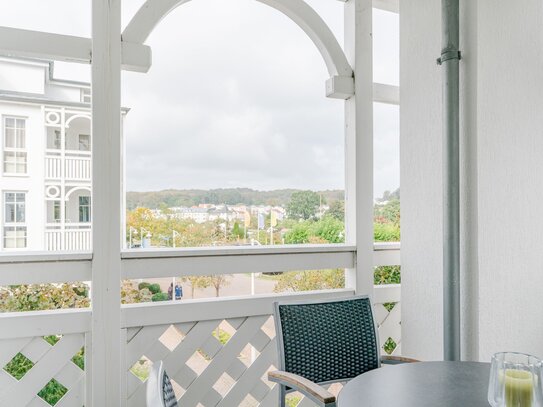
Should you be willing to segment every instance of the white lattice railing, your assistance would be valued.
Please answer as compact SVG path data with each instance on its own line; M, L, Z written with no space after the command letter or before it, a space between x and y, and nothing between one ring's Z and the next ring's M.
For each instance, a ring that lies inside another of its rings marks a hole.
M351 290L335 291L258 296L242 298L212 299L172 302L138 304L123 306L123 334L126 344L124 355L126 374L125 388L128 407L145 406L145 380L153 361L163 360L167 371L174 382L174 388L182 406L218 406L222 407L277 406L278 395L274 385L266 380L267 371L275 368L277 355L271 305L278 299L317 299L338 298L353 295ZM46 393L55 393L58 407L80 407L84 405L86 388L85 373L75 359L89 339L91 311L86 309L2 314L0 320L0 406L51 406L44 398ZM382 346L390 338L397 344L401 344L400 311L400 286L378 286L375 290L375 315L379 328ZM298 407L313 406L309 400L302 399ZM382 305L396 303L393 309ZM18 372L13 372L16 361L19 367Z
M86 310L64 310L51 312L35 312L4 314L0 319L0 391L0 406L17 406L48 407L53 404L58 407L82 407L85 403L86 385L83 367L85 355L83 351L90 326L90 312Z
M246 406L277 406L278 395L272 383L266 380L267 371L275 368L277 355L273 320L271 316L273 302L277 300L278 296L258 296L253 298L194 301L176 304L131 305L127 307L124 313L127 325L126 340L127 397L129 406L144 406L145 384L144 380L151 364L158 360L163 360L167 371L174 382L174 388L182 406ZM376 290L376 317L383 346L389 337L397 344L401 344L400 311L399 304L400 286L378 286ZM292 298L300 299L335 298L352 295L350 289L337 292L300 293L280 296L285 300ZM299 407L313 405L307 400L301 400ZM390 311L381 304L397 303ZM398 346L393 353L400 351Z

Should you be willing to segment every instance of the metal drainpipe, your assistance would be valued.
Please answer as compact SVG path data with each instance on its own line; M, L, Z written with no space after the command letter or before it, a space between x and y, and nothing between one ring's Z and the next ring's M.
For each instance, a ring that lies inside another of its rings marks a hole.
M437 61L442 67L443 89L443 221L443 288L444 360L456 361L461 359L460 330L460 208L459 195L460 191L459 156L459 62L460 58L459 43L459 0L442 0L442 45L441 58Z

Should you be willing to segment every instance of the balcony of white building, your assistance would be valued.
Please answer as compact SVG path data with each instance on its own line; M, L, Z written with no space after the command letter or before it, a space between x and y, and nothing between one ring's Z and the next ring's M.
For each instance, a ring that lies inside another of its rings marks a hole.
M152 238L144 221L133 232L126 215L126 145L132 140L123 130L121 86L126 74L148 76L153 63L150 36L176 7L189 7L184 0L148 0L122 8L119 0L91 0L92 28L86 35L46 30L41 26L14 28L1 18L0 54L90 65L92 72L92 107L43 103L45 140L43 179L39 194L17 197L31 188L25 177L10 178L0 189L13 195L3 214L3 239L26 240L33 226L22 210L37 195L44 209L34 219L46 219L44 251L0 251L0 306L13 307L0 315L0 406L145 407L153 367L163 363L180 407L255 407L284 406L280 387L267 376L283 364L277 347L283 345L273 321L278 302L327 302L368 295L375 324L375 342L381 355L411 357L426 363L480 363L485 376L438 376L430 378L441 387L454 387L456 397L470 393L462 386L485 381L476 391L474 407L487 405L491 355L505 350L543 357L543 309L542 305L543 219L537 208L543 197L543 24L543 4L537 0L513 1L348 0L323 4L308 0L258 0L297 28L318 55L322 70L322 94L340 106L344 161L344 225L339 242L263 245L174 245L181 232L163 227L169 247L132 248L133 235ZM375 128L393 126L376 113L384 105L400 109L398 130L401 184L401 242L375 242L374 164L380 144ZM399 34L399 83L380 83L375 74L377 18L379 12L392 14ZM323 272L340 269L340 288L276 292L262 288L279 273ZM425 380L418 380L420 392L409 388L418 378L396 381L370 390L402 400L396 406L461 406L444 397L429 405L416 401L439 391ZM286 406L385 406L362 396L353 404L341 398L348 380L317 393L289 396ZM225 290L198 298L188 294L199 278L233 276L245 292ZM177 70L169 67L172 81L182 81L211 106L219 90L207 88L207 80L175 76ZM289 43L282 42L280 67L293 70L289 90L299 106L296 91L306 77L289 58ZM158 98L151 100L165 111L154 123L157 132L147 135L149 149L161 135L161 121L186 112ZM310 143L296 151L297 162L312 151L324 164L313 173L333 164L327 158L332 149L318 148ZM376 268L401 266L401 284L378 284ZM183 281L185 297L150 301L164 287ZM342 34L328 26L325 8L341 7ZM239 173L250 174L251 157L261 150L244 146ZM271 233L270 241L277 241L271 216L260 224L260 211L256 211L258 233ZM264 45L260 44L250 53L233 44L235 59L252 59ZM542 398L540 378L528 386L533 399ZM265 115L242 129L249 135L268 120ZM156 166L166 176L160 160L139 162L132 168ZM515 404L501 400L504 407L538 407L532 400ZM195 56L207 43L192 35ZM215 69L227 53L219 49L211 64ZM278 137L268 148L281 148L288 138ZM330 394L335 401L320 405L314 401ZM238 95L231 82L219 91ZM307 127L325 113L310 113ZM216 224L228 218L226 211L217 212ZM189 212L178 212L182 221L192 221ZM503 370L501 384L507 392L507 370ZM391 372L402 367L388 366L373 370ZM191 150L185 161L197 166ZM51 310L41 307L58 297ZM271 101L275 106L285 103L285 98ZM277 160L267 164L279 168Z

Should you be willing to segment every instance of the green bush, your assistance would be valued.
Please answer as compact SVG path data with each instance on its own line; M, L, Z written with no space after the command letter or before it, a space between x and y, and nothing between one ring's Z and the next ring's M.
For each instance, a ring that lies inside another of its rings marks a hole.
M374 222L374 240L381 242L396 242L400 241L400 229L399 225L391 223L384 223Z
M68 389L54 379L52 379L37 395L42 398L47 403L52 406L56 405L59 400L67 393Z
M147 288L152 294L156 294L161 293L161 289L159 284L149 284ZM141 288L140 289L141 291Z
M374 284L376 285L397 284L401 284L401 266L381 266L375 268L374 273Z
M145 288L149 288L149 287L151 284L147 282L142 282L138 284L138 289L141 290Z
M168 294L159 292L159 293L154 294L151 298L153 302L164 301L168 301L169 299Z

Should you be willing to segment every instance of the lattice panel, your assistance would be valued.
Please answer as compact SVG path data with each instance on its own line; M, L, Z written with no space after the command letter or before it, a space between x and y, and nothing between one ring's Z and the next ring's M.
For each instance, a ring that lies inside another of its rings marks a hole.
M401 355L401 302L395 302L397 303L374 304L374 315L378 328L382 354Z
M148 361L163 360L169 376L174 383L174 389L182 407L198 406L208 407L213 406L226 407L277 406L278 395L272 384L265 379L267 372L275 368L276 350L272 319L268 316L257 316L222 320L215 320L169 325L161 325L130 329L127 333L127 389L129 406L145 406L145 372L140 367Z
M72 360L82 360L81 350L84 346L86 336L82 333L59 336L50 336L47 340L42 336L34 337L0 340L0 395L0 406L14 406L48 407L52 405L56 407L80 407L84 405L85 395L85 372Z
M128 406L145 407L146 378L154 361L164 360L165 368L173 382L175 391L181 406L186 407L236 407L277 406L278 400L277 390L274 385L266 380L267 371L275 369L277 354L273 321L270 316L257 316L166 325L160 325L132 328L127 331L127 388ZM400 304L398 301L392 309L390 304L375 304L375 315L379 328L382 347L389 337L397 344L392 354L399 354L401 341ZM298 407L314 406L313 402L307 399L301 398L294 393L292 405L299 399ZM337 393L342 385L336 384L333 393Z

